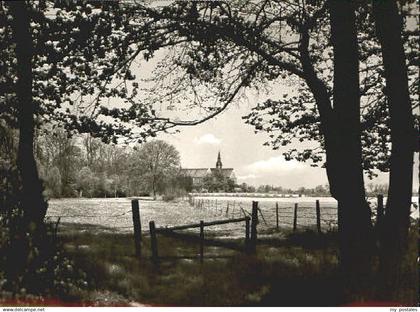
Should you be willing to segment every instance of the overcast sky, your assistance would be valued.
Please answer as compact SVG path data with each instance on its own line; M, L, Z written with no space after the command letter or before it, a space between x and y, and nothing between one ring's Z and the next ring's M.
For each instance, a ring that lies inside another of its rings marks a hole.
M236 177L240 183L244 182L255 185L264 184L280 185L285 187L314 186L328 183L323 169L313 168L307 165L293 161L285 161L280 152L263 145L267 137L263 134L255 134L251 126L245 125L241 117L248 112L249 108L240 108L233 106L216 118L197 126L180 128L180 133L160 136L165 140L176 146L181 155L181 160L183 168L211 167L215 166L218 151L221 152L223 167L229 167L234 168Z

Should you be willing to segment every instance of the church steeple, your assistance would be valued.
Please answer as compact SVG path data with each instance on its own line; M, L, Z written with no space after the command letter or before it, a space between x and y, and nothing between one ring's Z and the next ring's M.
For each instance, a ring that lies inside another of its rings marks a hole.
M216 169L222 169L222 165L220 152L219 150L216 164Z

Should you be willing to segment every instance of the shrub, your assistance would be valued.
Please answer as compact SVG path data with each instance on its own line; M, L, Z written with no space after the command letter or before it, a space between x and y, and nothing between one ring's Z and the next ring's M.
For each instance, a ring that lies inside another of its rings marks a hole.
M84 273L75 269L73 263L62 251L62 247L52 226L47 224L40 224L36 230L32 230L22 222L23 216L20 199L21 189L16 167L3 163L0 166L1 176L0 189L0 298L11 298L15 301L33 300L34 298L51 297L69 300L75 297L86 285Z

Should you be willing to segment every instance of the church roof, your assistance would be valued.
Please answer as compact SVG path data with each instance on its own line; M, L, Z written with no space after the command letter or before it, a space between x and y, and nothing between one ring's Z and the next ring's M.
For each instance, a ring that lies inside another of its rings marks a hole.
M233 168L221 168L223 169L215 168L210 168L211 172L221 171L222 175L225 177L230 177L233 171Z
M231 168L222 168L221 156L219 151L216 164L216 168L191 168L181 169L181 171L184 175L189 176L193 178L203 178L208 175L212 173L221 172L224 177L227 178L234 178L233 170L235 169Z
M196 178L203 178L208 174L211 172L215 172L216 170L220 170L222 173L224 177L228 177L232 176L233 168L224 168L220 169L214 168L188 168L186 169L181 169L181 170L184 175L190 176Z
M209 168L189 168L187 169L181 169L181 171L184 175L198 178L202 177L203 179L208 173Z

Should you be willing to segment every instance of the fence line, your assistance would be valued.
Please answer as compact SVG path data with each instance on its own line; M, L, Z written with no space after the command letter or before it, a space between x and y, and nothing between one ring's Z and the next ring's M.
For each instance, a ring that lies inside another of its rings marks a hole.
M47 215L46 218L50 218L54 217L59 218L65 218L69 217L74 218L96 218L100 217L101 218L108 218L117 217L125 215L130 212L131 212L131 210L127 210L127 211L121 214L114 214L108 215L104 214L98 215Z
M293 227L296 231L300 221L305 221L304 227L315 227L318 233L322 233L322 228L327 225L330 229L338 226L338 207L324 206L321 210L320 200L315 200L315 206L307 206L283 207L281 209L276 201L271 214L269 212L270 218L274 215L275 221L275 228L280 230L280 225L289 224L291 222L285 222L284 219L289 219L293 220ZM225 201L226 209L224 215L229 216L229 212L232 217L235 217L236 213L236 204L239 208L239 213L245 216L251 214L241 205L243 205L242 201L230 200L229 199ZM372 211L373 220L376 219L376 226L381 223L381 220L385 214L383 200L383 195L378 195L377 200L376 211ZM272 209L265 207L263 209L259 208L261 216L266 226L269 227L273 224L268 224L265 215L263 214ZM206 199L210 207L211 207L210 199ZM224 211L221 208L221 213ZM314 222L307 222L312 220ZM202 194L196 194L202 196ZM217 199L214 200L216 203Z
M305 227L315 227L318 233L322 233L322 227L328 226L330 230L333 225L337 225L337 207L323 207L321 212L321 208L319 200L316 200L314 206L297 206L296 211L294 206L284 207L280 208L279 203L275 201L275 205L272 209L269 207L258 208L258 212L266 228L270 228L272 226L279 230L280 230L280 226L292 224L295 231L297 231L299 224L303 222ZM221 201L218 199L210 200L212 199L194 198L190 202L196 209L205 209L214 216L224 216L234 218L239 214L243 216L251 216L251 214L248 210L244 208L244 204L242 201L230 200ZM274 218L275 225L269 222L269 218ZM286 222L285 218L291 220L291 222ZM205 205L201 204L204 202L208 204Z
M257 242L257 232L258 216L260 216L266 226L270 227L262 210L259 206L257 201L252 201L252 206L251 213L243 208L244 203L241 201L225 201L226 207L223 201L219 202L215 199L213 207L210 200L190 198L189 199L190 204L199 209L215 215L224 215L228 217L230 211L232 218L204 222L202 219L199 223L157 228L154 220L149 222L149 234L142 232L141 224L139 200L134 198L131 202L131 209L121 213L117 213L102 215L50 215L45 218L58 218L55 224L55 233L57 234L59 224L62 218L98 218L108 220L121 217L131 212L133 221L133 226L118 226L110 228L112 229L127 229L132 228L134 236L134 247L136 257L141 258L142 252L142 236L150 235L152 259L155 264L159 262L157 234L166 234L171 235L176 231L196 228L200 228L199 240L200 242L199 251L201 263L204 257L204 247L205 243L204 228L210 226L245 222L245 251L255 253ZM336 208L337 213L324 212L335 208L327 207L321 211L321 206L319 200L315 200L315 207L300 206L296 203L291 207L287 207L280 209L278 203L275 203L275 207L269 208L264 208L264 214L268 211L275 215L275 225L276 229L280 229L280 225L288 225L292 226L294 232L296 232L300 221L316 220L312 226L316 226L317 232L322 235L322 226L328 225L330 227L337 224L336 220L338 212ZM383 196L379 195L377 198L377 225L381 220L385 214L383 200ZM240 218L234 218L236 213L245 216ZM312 211L309 215L307 211Z

